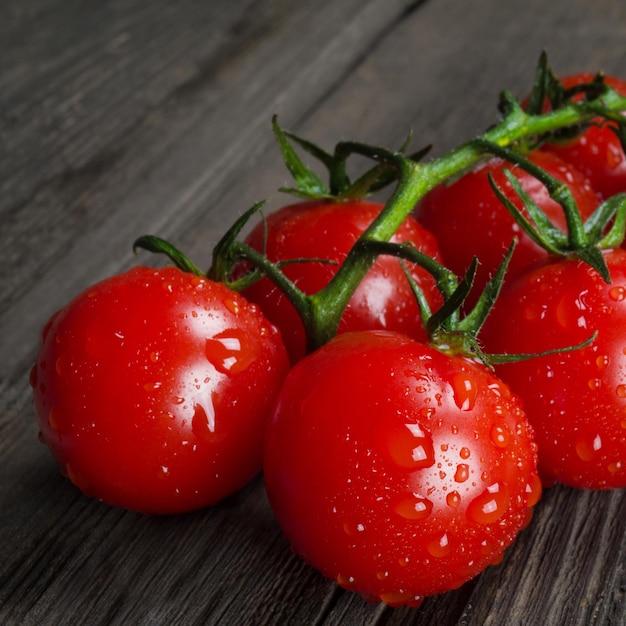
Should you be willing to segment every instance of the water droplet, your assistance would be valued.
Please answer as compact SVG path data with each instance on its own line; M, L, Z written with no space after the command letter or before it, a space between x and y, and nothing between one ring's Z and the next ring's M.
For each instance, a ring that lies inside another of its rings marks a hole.
M452 491L446 495L446 501L449 506L453 508L457 508L461 502L461 498L460 494L456 491Z
M622 463L619 461L615 462L613 462L609 464L607 469L610 473L614 474L618 472L622 469Z
M617 285L609 288L609 297L614 301L618 302L624 300L626 297L626 289L622 286Z
M232 299L225 299L224 304L229 311L234 315L238 315L240 311L240 307L239 302L236 301Z
M622 398L626 398L626 385L622 384L621 384L617 386L615 391L618 397Z
M576 453L581 460L586 461L591 461L602 446L602 442L599 434L594 437L580 437L576 440L575 447Z
M246 349L247 342L243 331L236 329L231 329L206 340L205 351L208 361L214 365L216 369L222 373L236 373L244 370L255 360L251 350Z
M443 534L432 539L426 543L426 549L433 557L442 558L448 555L451 551L452 547L447 534L444 532Z
M75 466L69 463L67 463L65 467L65 474L73 484L85 494L89 496L89 482Z
M403 518L416 521L425 519L431 515L433 507L433 503L428 499L413 495L399 499L394 506L394 511Z
M389 572L387 571L379 571L376 576L379 580L383 580L387 578L389 576Z
M436 409L433 407L423 407L420 411L420 415L424 418L428 420L432 419L436 413Z
M69 431L69 425L65 422L63 414L57 407L53 407L49 412L48 417L48 422L50 426L55 432L63 433Z
M604 355L601 355L596 358L596 366L601 370L605 369L609 364L610 360L608 356Z
M337 575L336 580L337 584L343 588L349 588L354 582L354 577L341 574Z
M154 351L153 350L150 354L150 358L152 362L156 362L158 361L160 356L158 352Z
M162 382L151 382L144 384L143 389L148 392L152 392L158 389L162 386Z
M419 424L411 423L406 423L402 429L397 429L391 432L388 437L388 449L391 456L395 463L402 467L412 469L420 469L429 467L433 465L435 460L432 437L428 433L423 430Z
M199 404L195 404L194 408L194 412L192 420L192 431L197 438L210 441L213 439L212 435L215 431L215 412L212 405L205 407Z
M531 507L535 505L539 500L541 496L542 492L542 486L540 478L537 474L533 474L530 479L526 486L525 492L527 497L526 506Z
M490 434L491 441L499 448L505 448L510 444L511 440L511 433L508 427L504 424L494 424L491 429Z
M470 449L466 447L462 447L459 452L460 457L465 460L469 459L471 454L471 453Z
M29 383L32 388L36 388L37 384L38 375L37 372L37 367L36 365L31 368L29 375Z
M391 607L399 607L403 605L406 605L414 607L419 605L424 600L419 596L414 595L401 590L396 591L386 591L379 594L380 601Z
M455 375L452 380L453 397L458 408L464 411L470 411L474 407L478 391L478 387L475 380L468 374L462 372Z
M465 482L469 477L469 466L466 464L458 464L454 476L454 480L459 483Z
M506 489L503 483L497 482L489 486L478 496L471 501L467 509L467 514L470 519L481 524L487 524L495 522L506 512L509 501L509 497Z
M590 390L597 390L601 385L601 380L597 378L593 378L588 380L588 386Z

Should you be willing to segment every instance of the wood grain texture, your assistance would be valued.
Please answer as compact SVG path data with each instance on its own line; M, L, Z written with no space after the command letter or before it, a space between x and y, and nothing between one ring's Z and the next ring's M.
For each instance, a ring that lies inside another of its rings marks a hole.
M27 377L37 346L39 330L50 314L86 285L137 262L129 246L138 235L150 232L172 239L200 265L210 263L210 248L231 222L254 202L267 197L270 207L287 201L274 191L288 179L270 133L271 114L278 113L283 124L329 147L344 137L397 147L412 127L417 145L432 143L437 154L480 132L496 120L497 91L506 88L520 95L528 89L539 52L546 48L557 72L601 69L619 75L626 66L626 5L620 0L473 0L338 0L227 0L166 2L25 0L0 7L0 406L0 624L297 624L342 625L625 624L626 620L626 502L623 491L596 493L557 488L546 491L532 522L507 553L504 562L453 593L427 599L420 609L393 609L365 604L358 596L341 591L291 554L274 520L259 476L245 490L211 509L169 518L148 517L113 509L81 496L58 472L48 452L38 442Z

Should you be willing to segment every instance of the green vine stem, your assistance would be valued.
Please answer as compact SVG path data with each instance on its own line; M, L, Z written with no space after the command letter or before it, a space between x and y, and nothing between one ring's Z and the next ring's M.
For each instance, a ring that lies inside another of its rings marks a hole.
M502 122L487 131L484 135L463 144L444 155L427 162L415 162L401 154L354 142L346 142L340 145L345 152L363 155L395 167L398 173L398 183L392 195L381 212L353 247L333 278L323 289L311 296L310 313L305 321L310 351L327 342L336 333L341 316L352 295L375 259L375 254L367 250L367 243L374 241L388 241L420 200L433 188L474 165L490 151L486 146L493 145L503 147L513 146L517 141L533 136L538 136L557 129L580 124L599 116L610 117L612 113L626 110L626 99L608 87L598 99L568 104L557 110L543 114L533 115L527 114L510 94L504 93L503 98L506 115Z

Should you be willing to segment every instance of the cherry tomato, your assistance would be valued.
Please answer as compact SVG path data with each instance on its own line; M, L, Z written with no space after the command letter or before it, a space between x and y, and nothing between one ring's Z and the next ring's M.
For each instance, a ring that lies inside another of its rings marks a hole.
M287 206L269 215L265 223L259 224L247 237L246 242L257 250L264 250L270 261L282 261L299 258L323 259L333 264L310 261L283 266L284 273L305 293L312 294L326 286L358 237L371 223L383 208L381 204L359 200L343 202L328 202L320 201L302 202ZM419 339L426 339L416 302L408 281L397 258L381 255L357 289L343 315L338 333L354 330L385 329L403 332ZM279 327L291 358L294 363L305 354L305 335L302 323L294 308L284 295L266 278L244 291L246 297L259 305L268 318ZM393 242L410 242L430 257L439 258L437 243L434 237L411 216L401 226L393 238ZM441 296L431 275L416 265L408 264L411 275L424 292L433 310L441 306Z
M340 335L296 364L285 381L267 429L264 473L269 500L287 539L299 555L330 579L372 601L382 601L390 605L419 605L424 597L457 588L492 563L500 562L504 550L531 518L531 508L540 497L541 487L536 471L536 445L518 398L483 365L459 356L451 356L402 335L386 331L362 331Z
M557 482L580 488L604 489L626 486L626 251L618 250L604 253L613 282L606 284L597 272L581 261L562 259L544 263L505 285L482 333L485 350L492 352L536 352L576 345L589 339L596 330L598 336L591 346L571 352L550 355L496 367L496 372L522 397L529 419L534 427L539 448L539 467L542 478L547 485Z
M174 513L199 508L216 502L243 486L261 468L263 432L269 409L288 369L288 359L279 334L256 307L224 286L174 268L158 269L139 267L88 288L50 319L43 332L42 344L30 378L43 442L49 447L65 475L86 494L99 498L110 504L148 513Z
M599 119L583 133L577 137L560 142L555 142L544 145L544 149L550 151L573 165L589 178L592 186L599 195L604 199L621 192L626 191L626 157L618 137L611 129L612 123ZM586 73L581 73L560 79L564 86L568 88L591 82L594 74ZM605 79L606 84L614 89L621 95L626 95L626 81L608 75Z
M547 257L547 252L534 242L523 232L492 190L488 180L488 174L492 175L497 185L514 204L525 213L522 203L504 175L503 169L508 168L513 172L523 188L554 223L558 227L565 231L566 225L563 208L550 197L544 185L531 175L517 167L498 159L494 159L450 184L441 185L428 194L419 204L416 210L418 218L436 237L445 263L451 270L460 275L465 273L475 255L480 261L476 277L474 293L478 294L501 262L514 237L518 237L519 242L508 268L507 276L512 277L534 262ZM589 216L598 205L600 201L586 178L574 168L554 155L541 151L535 151L527 157L557 179L569 185L583 219Z

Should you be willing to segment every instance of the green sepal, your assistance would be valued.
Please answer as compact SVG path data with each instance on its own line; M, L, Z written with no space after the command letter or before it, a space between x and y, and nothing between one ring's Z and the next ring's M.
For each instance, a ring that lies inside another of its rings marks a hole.
M284 162L297 184L297 189L300 194L309 198L327 198L331 196L330 190L325 186L315 172L305 165L296 152L290 142L287 134L280 126L275 115L272 120L272 125L273 131L278 143ZM311 149L313 145L298 138L297 140L300 145L304 145ZM317 148L320 154L325 155L326 153ZM295 136L290 134L292 140ZM293 189L288 191L293 194ZM286 191L282 187L280 191Z
M146 235L136 239L133 245L133 253L139 248L155 253L165 254L177 267L183 271L191 273L198 276L205 276L205 274L183 254L183 253L170 243L165 240L153 235Z
M458 324L451 323L469 294L473 285L478 265L478 260L475 256L467 270L453 291L445 296L443 305L429 317L425 329L428 336L433 338L439 330L457 330Z
M499 365L532 359L534 358L556 354L571 352L587 347L594 342L598 334L597 330L590 338L576 345L553 349L536 353L518 353L514 354L494 353L485 353L485 358L493 365Z
M208 277L218 282L227 282L231 273L233 264L235 260L232 255L233 247L239 234L252 217L258 213L264 205L265 201L260 201L255 204L240 216L227 231L214 247L212 255L212 264L207 273Z
M493 276L488 281L472 310L461 319L458 324L458 329L471 334L476 337L484 324L494 305L501 291L510 261L518 242L517 238L514 238Z
M607 217L605 222L600 222L595 229L591 224L589 229L590 233L589 236L592 241L597 241L597 245L602 249L610 249L620 247L624 240L626 229L626 193L620 193L606 200L596 212L606 208ZM613 217L613 222L609 230L602 237L605 227ZM585 222L585 228L590 221L593 215Z

